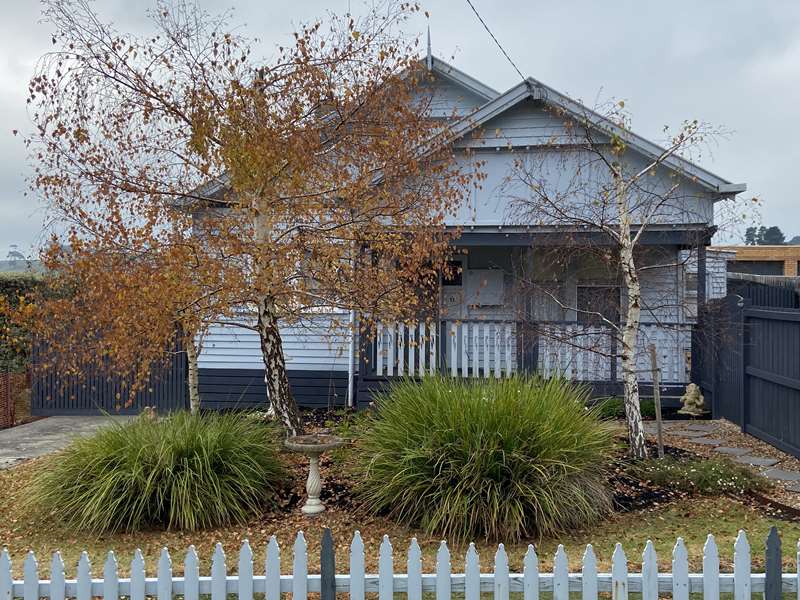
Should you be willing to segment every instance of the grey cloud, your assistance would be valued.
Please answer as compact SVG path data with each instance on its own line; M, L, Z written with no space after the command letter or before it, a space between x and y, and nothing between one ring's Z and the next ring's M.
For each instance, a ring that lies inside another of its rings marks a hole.
M676 0L664 2L573 0L566 2L472 0L523 73L592 104L596 98L625 98L632 113L635 130L658 141L664 124L677 125L686 118L699 118L735 132L702 158L702 165L730 180L747 183L751 192L764 198L764 222L781 226L788 237L800 233L800 215L793 176L800 161L800 122L795 109L800 99L800 3L793 0L704 0ZM36 241L43 215L32 198L23 198L27 168L24 146L9 133L12 128L26 129L25 95L27 80L38 56L49 49L49 32L40 22L36 1L4 2L0 31L0 245L0 255L12 243L28 246ZM429 11L434 53L497 89L504 90L518 82L517 74L501 55L463 0L431 0L423 7ZM271 56L274 47L287 41L294 26L332 11L359 11L364 5L356 0L285 2L242 0L234 4L232 23L244 25L244 33L262 39L261 54ZM150 1L97 0L96 9L122 29L146 30L145 10L153 5ZM200 6L214 13L231 7L232 0L197 0ZM407 25L410 34L423 32L428 22L421 16Z

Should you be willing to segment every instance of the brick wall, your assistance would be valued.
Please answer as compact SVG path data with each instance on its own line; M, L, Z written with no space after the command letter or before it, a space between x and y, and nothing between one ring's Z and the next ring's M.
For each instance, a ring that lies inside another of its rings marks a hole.
M0 429L7 428L13 426L15 421L15 401L18 394L26 386L26 375L23 373L0 373Z
M736 253L735 260L739 261L754 262L762 261L769 262L779 261L784 263L782 276L799 276L798 265L800 265L800 246L796 245L755 245L751 246L714 246L713 249L731 251Z

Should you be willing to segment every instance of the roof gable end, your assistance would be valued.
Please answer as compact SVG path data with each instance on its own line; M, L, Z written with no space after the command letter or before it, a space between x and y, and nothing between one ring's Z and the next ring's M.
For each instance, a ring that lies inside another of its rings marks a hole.
M621 128L605 117L576 101L533 78L529 78L496 96L455 124L450 131L452 140L459 139L528 99L540 100L549 106L560 109L573 118L588 120L591 125L600 132L619 136L632 148L652 160L664 154L666 150L662 147L631 131ZM695 181L700 185L718 194L720 198L733 195L746 190L746 185L732 183L720 177L680 156L673 154L665 158L663 162L667 166Z

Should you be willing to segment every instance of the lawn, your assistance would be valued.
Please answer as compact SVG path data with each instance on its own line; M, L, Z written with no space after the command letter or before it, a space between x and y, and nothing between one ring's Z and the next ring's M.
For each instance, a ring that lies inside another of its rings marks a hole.
M70 575L74 575L74 567L82 550L88 551L95 573L100 573L106 551L114 549L124 573L135 548L141 548L152 573L159 551L166 546L172 551L175 573L182 573L183 550L190 544L195 544L207 573L212 546L219 540L228 551L230 568L233 572L238 547L246 537L255 551L257 569L263 564L264 550L269 536L276 535L283 548L283 569L289 573L291 568L291 543L297 531L303 530L309 544L310 570L317 570L322 528L331 526L336 544L338 569L346 569L349 543L355 529L360 530L365 542L368 571L376 572L378 547L383 534L389 534L395 548L397 567L404 565L404 550L412 536L416 536L423 550L424 569L431 571L435 565L435 554L439 540L398 526L388 520L366 516L355 509L334 506L317 518L304 517L296 510L263 514L246 525L191 532L157 531L97 536L77 533L60 524L56 516L36 515L25 504L25 486L35 470L48 467L46 457L0 472L0 487L3 491L3 502L0 506L0 544L7 546L14 562L15 575L21 575L21 562L28 549L36 552L43 576L48 573L50 553L60 550ZM540 540L530 540L507 547L512 570L520 571L527 542L535 542L543 569L548 569L558 543L563 543L569 555L572 569L577 569L586 543L593 543L602 568L608 568L614 544L620 541L627 552L631 569L638 569L642 549L648 538L655 542L661 568L670 569L670 550L677 536L682 536L688 547L692 571L701 569L702 546L708 533L713 531L718 543L724 570L730 570L733 542L740 527L747 531L753 550L753 569L763 569L763 542L770 526L777 525L784 539L784 561L787 568L794 569L795 542L800 538L800 523L779 520L727 496L684 499L639 511L615 514L589 529ZM496 546L478 541L483 569L489 569ZM453 570L462 569L465 546L453 546ZM323 476L333 479L333 471L341 468L340 463L323 464ZM301 491L303 472L298 472L296 489ZM346 453L339 453L338 459L346 459Z

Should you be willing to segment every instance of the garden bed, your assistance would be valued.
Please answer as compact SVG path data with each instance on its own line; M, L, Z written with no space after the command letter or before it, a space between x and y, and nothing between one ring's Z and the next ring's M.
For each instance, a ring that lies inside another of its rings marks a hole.
M17 576L21 574L21 561L27 550L35 550L43 573L47 574L47 555L60 549L69 573L73 573L81 550L87 550L97 573L107 552L113 548L124 573L135 548L142 548L149 569L153 569L160 549L165 546L172 552L174 573L181 574L183 554L189 544L196 545L206 573L215 541L224 544L232 566L241 541L248 539L254 548L256 564L263 564L264 548L270 536L276 535L283 548L282 569L291 572L291 544L297 532L303 530L309 545L310 569L318 570L319 543L324 526L333 529L338 565L348 565L348 547L354 531L359 530L365 542L368 571L376 571L378 547L384 533L389 535L396 549L403 549L415 536L423 550L424 568L433 570L439 538L365 513L352 493L353 475L347 468L352 463L354 448L348 446L324 456L320 466L325 483L323 498L329 510L317 517L307 517L298 510L304 496L306 459L288 452L283 456L293 476L291 484L283 491L277 508L251 518L246 524L194 532L154 531L95 535L77 532L61 524L56 514L43 517L34 515L25 505L26 485L36 471L47 467L47 458L34 460L0 473L0 489L4 489L4 502L0 507L0 544L9 546ZM714 532L720 549L723 571L731 567L733 541L739 529L747 530L753 550L754 568L760 568L765 536L770 526L776 523L785 540L785 565L794 567L793 541L800 537L800 524L760 502L745 498L692 496L632 478L628 474L621 450L612 479L615 513L586 528L540 539L527 539L507 545L512 570L522 570L522 559L528 543L536 543L543 569L550 569L552 556L559 542L566 545L572 568L578 568L585 544L593 543L602 569L607 569L615 542L622 542L632 567L640 561L640 552L648 538L654 542L663 568L668 569L671 549L677 536L683 536L689 550L691 569L700 570L702 562L702 546L708 533ZM352 418L341 413L323 415L307 414L311 430L331 429L347 437L357 428ZM476 540L484 565L489 565L497 544ZM465 544L451 544L453 570L462 569ZM666 453L678 460L689 460L696 454L688 449L669 446Z
M763 441L742 432L740 427L723 419L711 421L698 421L714 424L714 429L710 436L719 439L724 446L746 449L752 455L774 459L778 462L772 467L784 470L795 471L800 471L800 459L786 453ZM772 488L766 493L761 495L764 500L764 504L772 503L789 515L797 514L800 509L800 487L788 482L776 481ZM690 438L685 438L677 434L676 429L666 422L663 430L665 443L701 457L712 458L721 456L710 446L696 443ZM649 434L648 439L652 444L655 440L655 435Z

